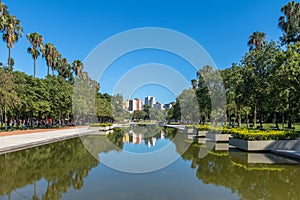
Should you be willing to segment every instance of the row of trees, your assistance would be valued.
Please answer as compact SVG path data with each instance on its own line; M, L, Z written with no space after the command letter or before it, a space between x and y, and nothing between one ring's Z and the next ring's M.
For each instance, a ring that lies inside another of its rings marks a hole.
M33 77L37 76L36 75L36 61L41 54L43 59L44 58L48 67L48 71L47 76L50 72L51 67L53 75L56 70L58 75L62 76L67 79L71 81L73 79L71 70L75 71L75 75L80 74L83 68L83 63L79 60L74 60L71 65L66 58L62 57L62 55L56 48L52 43L43 43L44 37L36 32L26 34L26 37L31 46L27 48L27 52L31 55L34 62L34 70ZM23 32L23 28L19 19L15 15L11 15L6 5L0 1L0 31L2 34L3 41L7 43L8 53L8 58L6 67L11 70L13 70L14 60L11 56L11 50L14 46L17 41L22 37Z
M278 128L280 122L288 122L288 127L292 127L292 123L300 119L300 58L300 4L293 1L282 7L281 11L283 14L279 19L278 27L282 30L283 34L277 43L273 41L266 41L266 33L257 31L250 35L248 41L249 51L244 55L239 63L235 63L230 67L223 70L214 70L211 66L206 66L197 72L197 79L192 80L192 86L198 101L200 115L199 118L200 122L204 123L209 120L211 121L215 120L211 108L211 101L209 89L211 89L211 80L207 81L207 76L203 76L204 72L210 71L210 74L220 74L223 79L227 101L225 121L236 121L240 127L243 120L248 124L252 120L254 127L259 120L261 124L266 121L275 123ZM177 105L170 112L174 113L170 118L180 119L182 118L180 110L180 98L177 98ZM218 119L223 121L225 119Z
M35 120L38 122L42 119L51 118L58 119L69 119L73 117L72 105L73 85L80 85L85 88L89 87L93 97L99 92L100 85L89 77L88 73L83 71L84 65L80 60L74 60L71 65L66 58L62 57L62 55L52 43L43 43L44 37L36 32L25 34L30 46L27 51L32 57L34 65L34 72L32 76L13 70L14 60L11 56L11 50L17 41L22 37L23 31L20 20L15 16L11 15L6 5L0 1L0 31L2 34L3 41L7 43L8 53L8 57L7 64L1 64L0 73L0 114L1 128L5 122L8 126L13 119L17 125L21 125L19 122L32 125ZM47 67L47 77L44 79L36 78L36 61L40 55L45 59ZM77 109L86 111L85 105L80 105ZM50 68L52 71L52 75L50 75ZM99 94L97 99L100 99ZM100 111L98 114L102 114Z

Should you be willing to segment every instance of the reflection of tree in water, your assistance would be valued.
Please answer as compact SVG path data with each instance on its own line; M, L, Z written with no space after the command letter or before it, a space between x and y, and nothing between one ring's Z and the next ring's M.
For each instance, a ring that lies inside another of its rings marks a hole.
M42 196L42 199L61 199L62 194L72 187L75 189L79 189L83 186L85 177L87 177L89 170L100 163L92 157L82 144L79 138L75 139L63 141L39 147L29 149L0 156L0 168L1 172L0 177L0 195L9 194L17 188L21 188L27 185L34 184L34 194L32 199L38 199L36 192L36 182L44 178L48 183L46 191Z
M241 199L247 199L251 200L262 199L272 200L291 199L299 199L300 193L299 177L300 173L300 169L299 165L278 165L256 164L250 164L244 167L235 164L235 159L230 154L214 152L208 154L206 157L199 159L198 156L201 146L197 144L193 144L189 148L182 156L183 160L192 160L191 168L197 168L197 172L196 176L206 184L213 184L217 186L223 186L229 188L234 192L237 192Z

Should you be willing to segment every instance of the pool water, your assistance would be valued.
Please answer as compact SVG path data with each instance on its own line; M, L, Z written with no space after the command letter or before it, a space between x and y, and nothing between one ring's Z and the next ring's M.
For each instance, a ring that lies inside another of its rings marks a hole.
M185 134L177 130L158 127L136 127L129 128L103 136L95 134L16 152L0 155L0 200L14 199L48 199L55 200L62 199L73 200L92 199L114 200L118 199L135 200L184 199L188 200L211 199L247 199L251 200L264 199L269 200L300 199L300 167L299 162L270 154L258 154L241 152L233 149L219 151L215 149L206 152L205 156L199 156L201 151L206 148L206 144L201 144L197 141L188 140Z

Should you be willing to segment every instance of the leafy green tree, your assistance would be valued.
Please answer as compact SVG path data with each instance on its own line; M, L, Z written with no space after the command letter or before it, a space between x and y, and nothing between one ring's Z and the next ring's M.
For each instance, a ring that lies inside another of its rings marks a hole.
M57 63L57 66L58 76L62 77L70 82L74 81L73 80L73 75L71 71L71 67L67 59L65 58L60 58Z
M267 58L268 57L264 57L265 48L265 34L260 32L254 32L249 38L248 45L250 48L250 52L245 55L242 60L242 64L244 68L243 70L244 74L243 76L245 91L248 91L248 97L244 96L244 98L248 98L252 102L253 110L253 126L256 126L257 117L257 113L258 103L264 102L265 92L265 79L267 75L267 69L264 63Z
M199 106L197 101L197 97L194 90L192 89L185 89L177 98L180 106L181 114L181 120L185 122L186 123L198 123L199 121Z
M16 104L18 100L16 92L14 91L14 87L13 78L10 74L6 73L3 69L0 68L0 97L1 95L0 102L0 109L1 119L3 119L5 120L1 121L1 128L3 125L3 121L5 123L8 121L7 118L7 111L10 111ZM3 118L3 114L4 112L4 116Z
M208 81L205 82L205 74L209 74L209 72L213 69L209 66L205 66L197 72L198 86L196 92L199 108L198 106L198 110L200 114L200 123L204 124L205 123L206 123L209 118L209 114L211 111L211 100L209 92L208 83Z
M135 110L132 115L132 119L138 121L139 121L145 118L146 114L143 110Z
M39 49L41 46L43 41L43 37L39 34L36 32L33 33L25 35L32 46L28 48L27 52L31 54L34 61L34 78L36 75L36 61L38 57L40 54Z
M275 107L277 112L282 112L286 114L288 121L288 127L291 128L293 122L299 113L300 111L300 106L299 102L300 96L300 53L299 55L300 47L300 42L292 45L288 45L287 50L278 52L276 58L277 62L277 66L274 67L274 71L272 71L272 79L274 82L273 93L277 94L275 98L277 106Z
M289 44L294 43L294 44L299 41L300 41L300 3L298 2L293 1L289 2L281 8L281 12L283 13L283 16L280 16L278 25L283 32L283 36L279 39L281 40L283 44Z
M97 119L98 117L98 122L102 123L105 122L111 122L113 119L113 115L111 105L107 100L98 97L95 101L96 113Z

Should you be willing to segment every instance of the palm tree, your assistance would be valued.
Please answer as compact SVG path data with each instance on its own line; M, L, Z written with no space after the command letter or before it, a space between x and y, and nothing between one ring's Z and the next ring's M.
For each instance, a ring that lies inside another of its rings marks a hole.
M58 76L64 77L62 78L67 79L71 73L70 65L67 59L65 58L60 58L57 63L57 66Z
M0 1L0 31L3 32L4 30L5 25L7 24L7 16L9 16L8 10L6 5L4 4Z
M36 32L33 33L25 35L32 46L32 49L30 46L27 51L31 54L34 61L34 78L36 75L36 61L38 57L40 54L39 50L37 49L41 47L43 41L43 37L39 34Z
M14 43L17 42L22 35L23 28L21 27L20 22L15 16L8 15L6 24L4 27L3 42L4 40L7 44L8 50L8 65L10 69L12 69L11 54L11 48L15 47L14 46Z
M48 71L47 75L49 75L50 68L52 69L52 73L53 75L56 68L57 68L57 64L59 59L61 56L60 54L54 46L53 44L49 43L46 44L41 47L42 55L42 57L45 58L47 66L48 66Z
M72 64L72 69L74 72L76 77L77 76L80 74L81 74L82 70L84 66L82 62L79 60L74 60Z
M288 2L288 4L282 7L281 11L284 15L279 18L279 22L278 25L283 32L284 32L284 35L280 38L283 44L286 44L295 43L300 40L300 3L292 1L293 2Z
M255 32L249 36L249 40L247 45L249 46L250 51L257 49L255 50L261 50L265 43L266 34L263 32L259 32L257 31Z

